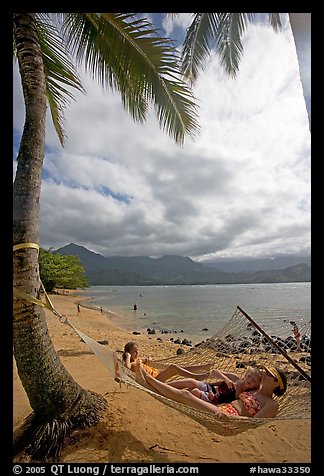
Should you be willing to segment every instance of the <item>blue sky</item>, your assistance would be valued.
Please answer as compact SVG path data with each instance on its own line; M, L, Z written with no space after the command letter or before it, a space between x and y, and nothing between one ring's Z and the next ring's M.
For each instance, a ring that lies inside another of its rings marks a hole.
M282 254L309 254L311 241L311 142L307 114L300 81L295 47L286 14L282 14L284 30L276 34L266 22L250 25L244 40L244 52L237 79L230 79L220 65L218 57L213 52L194 88L194 93L199 103L200 135L194 140L187 138L183 147L178 146L160 129L153 113L144 125L134 123L122 106L119 96L103 90L90 79L83 76L87 95L78 94L65 115L67 140L64 150L60 146L48 116L46 136L46 152L41 196L40 243L43 248L57 248L73 242L105 256L121 255L126 256L138 255L159 256L166 254L189 256L197 260L233 258L273 257ZM24 109L18 72L15 64L13 70L13 114L14 158L23 125ZM169 36L179 41L189 23L188 14L180 14L175 24L169 20L164 25Z

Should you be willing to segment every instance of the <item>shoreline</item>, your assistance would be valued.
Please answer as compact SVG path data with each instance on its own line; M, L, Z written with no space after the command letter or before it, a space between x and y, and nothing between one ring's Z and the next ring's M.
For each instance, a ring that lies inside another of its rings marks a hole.
M187 336L185 332L172 332L171 330L167 332L161 332L155 329L155 333L151 334L148 334L147 327L142 326L134 319L134 326L128 326L120 325L116 321L122 317L122 325L126 323L127 319L131 318L130 314L126 313L121 310L113 311L103 307L103 315L106 314L112 325L114 325L125 331L133 333L134 332L141 334L134 334L135 336L142 335L146 337L150 337L162 340L164 342L170 342L175 345L182 345L187 348L193 347L197 344L202 342L208 338L213 337L210 335L206 336L206 339L202 339L197 337ZM87 296L82 298L79 303L81 307L91 309L100 312L100 306L94 304L95 297L91 296ZM189 345L173 342L178 339L183 340L188 340L193 345ZM137 312L136 310L131 312Z
M80 305L81 309L81 316L82 314L82 309L94 311L102 317L104 317L106 322L107 326L114 328L118 331L118 330L123 333L130 334L134 339L139 337L143 337L147 339L155 339L162 343L169 343L174 345L174 343L162 338L161 336L158 340L159 334L148 335L144 333L146 331L137 331L136 329L126 328L119 325L114 319L118 319L118 317L123 315L123 313L115 312L107 309L103 309L103 312L100 311L100 306L93 304L93 297L89 296L85 297L79 296L75 294L74 298L80 298L82 299L77 299L75 303ZM138 334L133 334L133 332L141 332Z
M281 420L271 419L262 426L233 435L221 435L209 430L191 418L153 398L149 393L130 386L117 384L108 370L71 327L61 322L52 312L45 310L48 331L62 364L81 387L102 394L107 399L108 407L102 419L96 426L75 432L69 440L62 453L60 463L252 463L311 463L311 421L306 419L290 420ZM125 343L130 340L134 340L138 343L141 356L159 360L176 355L177 346L167 340L158 340L156 335L132 335L130 331L118 327L110 320L108 315L103 316L98 309L88 308L88 304L84 305L88 298L79 293L71 293L67 295L49 295L54 307L62 314L66 315L77 328L96 340L108 340L108 345L114 350L122 350ZM28 399L17 373L14 360L13 371L13 428L20 426L31 410ZM28 458L16 457L15 463L29 463ZM80 301L81 311L78 316L76 305Z
M300 292L298 286L284 285L276 286L269 284L262 286L248 286L247 290L243 285L226 286L220 290L220 286L190 286L155 286L154 288L133 286L96 286L80 291L92 298L92 303L99 309L101 305L106 309L115 313L110 315L111 320L117 325L131 331L138 331L146 335L148 329L155 329L155 334L165 340L171 338L191 341L193 345L197 344L211 338L226 326L236 311L238 303L269 335L276 335L284 339L291 335L291 328L286 323L287 319L296 319L301 327L311 319L310 296L310 289L304 282ZM133 303L137 303L137 311L133 310ZM289 306L289 302L294 302L293 308ZM274 309L274 299L277 304Z

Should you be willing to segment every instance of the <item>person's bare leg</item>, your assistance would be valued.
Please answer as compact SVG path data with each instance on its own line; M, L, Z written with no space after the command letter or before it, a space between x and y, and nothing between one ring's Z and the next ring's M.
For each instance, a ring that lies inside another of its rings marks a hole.
M177 401L181 403L186 403L182 393L183 392L189 392L186 390L182 390L172 387L165 383L161 381L157 381L157 379L151 376L144 368L140 366L136 366L135 372L136 374L136 380L144 379L145 382L156 391L162 395L172 400Z
M300 352L301 348L301 343L300 339L297 339L297 352Z
M200 382L195 379L189 378L187 379L174 380L166 383L171 386L179 389L186 388L190 390L196 388L198 388Z
M190 389L190 391L195 397L200 398L201 398L202 394L202 391L198 388L192 388L194 389Z
M194 372L210 371L214 364L214 362L209 362L205 364L200 364L185 366L180 366L184 369L189 371Z
M201 381L201 380L205 380L209 377L210 373L209 371L207 372L197 374L187 370L175 364L170 364L169 366L164 369L157 375L156 379L163 382L176 375L179 375L184 377L191 378Z
M222 413L216 406L202 400L193 395L189 390L185 389L179 389L175 388L164 382L158 380L150 375L145 369L141 367L140 371L142 375L145 379L147 383L163 396L179 403L182 403L191 407L217 414Z
M151 390L155 390L145 378L144 379L143 373L144 371L139 360L138 360L135 365L135 378L136 382L147 388ZM154 380L153 376L152 379Z

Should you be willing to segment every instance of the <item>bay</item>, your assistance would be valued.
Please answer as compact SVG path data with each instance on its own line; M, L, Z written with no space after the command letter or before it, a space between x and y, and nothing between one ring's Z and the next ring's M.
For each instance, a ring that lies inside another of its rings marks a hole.
M211 337L221 328L225 325L239 306L261 326L268 332L285 337L291 334L291 327L288 320L295 320L301 329L311 321L311 282L306 283L275 283L253 284L199 285L155 286L93 286L85 290L85 296L91 296L91 304L95 307L113 312L109 317L115 325L131 331L136 331L147 334L147 329L154 329L158 337L163 332L163 338L186 338L196 343ZM132 310L135 303L138 310Z

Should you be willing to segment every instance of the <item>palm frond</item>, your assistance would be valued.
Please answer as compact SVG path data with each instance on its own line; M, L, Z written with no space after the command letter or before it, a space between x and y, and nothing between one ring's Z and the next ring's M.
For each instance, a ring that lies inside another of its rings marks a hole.
M217 33L217 46L221 62L228 74L235 78L238 72L240 62L243 52L242 37L246 30L249 21L253 14L243 13L220 13L220 20Z
M282 27L280 16L280 14L278 13L268 13L269 21L274 31L281 31Z
M227 73L233 77L236 77L243 52L242 38L247 29L248 23L254 19L255 13L197 13L187 31L182 56L182 70L185 76L193 82L198 76L199 70L203 68L204 63L210 54L211 49L215 47L220 57L221 62ZM279 13L269 13L268 16L272 28L277 31L281 29L281 23Z
M219 18L217 13L197 13L187 31L182 54L182 73L192 82L196 80L198 76L199 70L203 68L204 61L210 56L211 40L215 37L218 30Z
M64 116L64 111L67 106L74 97L72 90L85 91L73 65L65 52L62 39L59 35L58 27L51 24L48 18L44 18L44 14L37 16L37 26L39 39L43 57L46 85L46 91L53 123L62 146L64 144L65 136L63 124Z
M126 13L88 13L86 14L67 14L64 26L64 33L68 44L80 65L84 65L87 71L93 75L102 85L118 91L121 95L123 104L134 120L143 122L146 118L149 105L153 104L157 112L160 126L172 136L177 143L182 143L186 134L194 135L198 128L196 120L195 102L190 89L180 78L178 56L171 40L158 36L157 31L154 26L145 19L139 18L136 14Z

